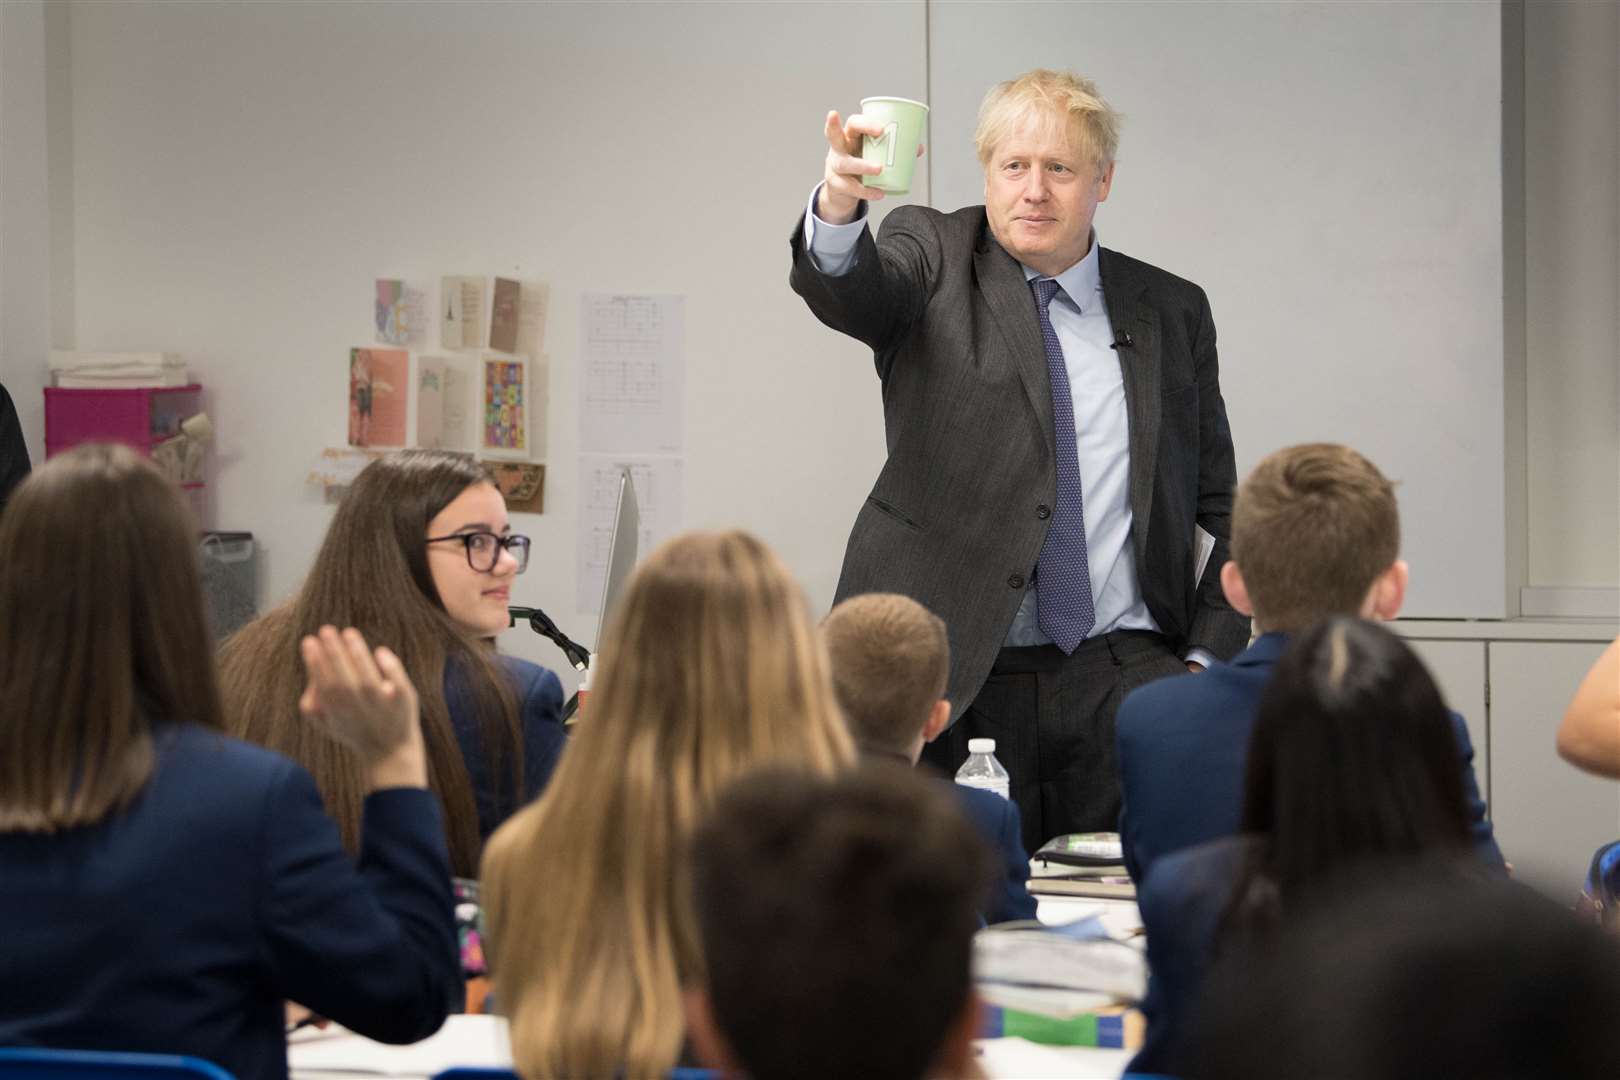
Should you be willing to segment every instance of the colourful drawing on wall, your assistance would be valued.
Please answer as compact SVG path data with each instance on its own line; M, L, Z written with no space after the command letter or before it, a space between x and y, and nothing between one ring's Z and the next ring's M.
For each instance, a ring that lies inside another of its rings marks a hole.
M349 423L349 446L405 446L408 389L408 353L404 350L356 348L350 350Z
M483 445L486 449L527 451L528 401L526 366L523 360L485 358L484 362L483 429Z

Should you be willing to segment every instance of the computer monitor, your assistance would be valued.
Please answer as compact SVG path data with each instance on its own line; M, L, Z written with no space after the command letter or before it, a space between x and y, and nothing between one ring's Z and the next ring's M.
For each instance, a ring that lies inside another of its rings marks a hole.
M640 529L640 517L631 471L628 466L620 466L620 481L613 526L610 538L597 642L600 648L601 628L606 626L637 560Z

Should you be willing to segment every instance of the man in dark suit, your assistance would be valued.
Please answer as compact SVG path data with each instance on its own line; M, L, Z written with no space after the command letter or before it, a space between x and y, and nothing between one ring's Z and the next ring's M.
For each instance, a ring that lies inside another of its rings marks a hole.
M1112 720L1120 698L1135 686L1234 654L1247 638L1247 621L1229 608L1219 588L1235 472L1209 305L1197 285L1097 245L1091 219L1111 188L1118 119L1088 80L1036 70L991 91L975 139L986 176L986 204L946 214L916 206L896 209L875 242L862 220L867 201L882 195L862 182L879 168L858 158L859 138L882 130L864 117L828 116L826 173L792 238L792 285L822 322L871 346L883 388L888 459L851 532L837 596L887 590L912 596L945 620L952 640L949 697L959 716L926 757L949 772L965 758L968 738L993 737L1022 814L1027 848L1064 832L1112 829L1119 810Z
M1172 852L1236 833L1241 819L1248 746L1260 699L1290 635L1336 613L1391 620L1399 612L1408 579L1408 566L1399 557L1398 509L1392 485L1372 463L1351 448L1332 444L1308 444L1279 450L1258 464L1239 489L1233 517L1232 558L1220 572L1224 590L1236 609L1252 615L1261 635L1234 661L1214 665L1197 679L1151 684L1129 695L1118 710L1117 735L1124 803L1119 826L1126 865L1133 879L1141 883L1154 861ZM1451 714L1474 844L1487 863L1503 865L1472 768L1473 749L1462 717Z
M875 593L853 597L838 604L821 624L835 692L861 754L867 760L892 760L908 767L915 765L924 746L938 736L950 721L950 703L943 698L949 667L947 631L941 620L910 598L896 594ZM983 917L987 924L1035 918L1037 905L1027 888L1029 862L1022 845L1018 807L998 793L937 781L950 787L960 809L995 855L1000 872Z

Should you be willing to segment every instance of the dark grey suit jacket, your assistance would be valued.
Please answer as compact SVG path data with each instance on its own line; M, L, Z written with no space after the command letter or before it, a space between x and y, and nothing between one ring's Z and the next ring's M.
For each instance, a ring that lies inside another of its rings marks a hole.
M888 458L851 531L836 597L884 590L910 595L939 615L949 627L952 667L948 695L958 716L975 697L1012 622L1041 549L1057 494L1050 380L1033 297L1021 267L992 237L982 205L947 213L906 205L888 215L877 241L864 229L852 270L838 278L821 273L806 250L802 217L793 234L790 284L822 322L873 347L884 403ZM1130 489L1135 563L1146 605L1174 649L1200 646L1226 660L1248 641L1248 620L1228 607L1218 581L1226 557L1235 470L1230 432L1219 387L1214 326L1205 294L1197 285L1108 249L1100 250L1100 275L1115 337L1129 334L1134 344L1120 348L1129 423ZM1216 545L1200 584L1194 582L1194 523L1215 536Z

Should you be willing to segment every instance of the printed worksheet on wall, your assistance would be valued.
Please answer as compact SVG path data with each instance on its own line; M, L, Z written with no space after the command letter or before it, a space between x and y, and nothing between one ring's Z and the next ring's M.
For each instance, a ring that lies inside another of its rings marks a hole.
M580 396L581 449L586 452L682 454L684 447L684 297L669 295L585 294L582 298Z
M576 554L577 609L582 613L599 613L607 567L621 468L630 467L642 526L638 540L638 558L643 558L659 543L680 530L683 511L683 462L680 458L620 455L580 454L579 458Z

